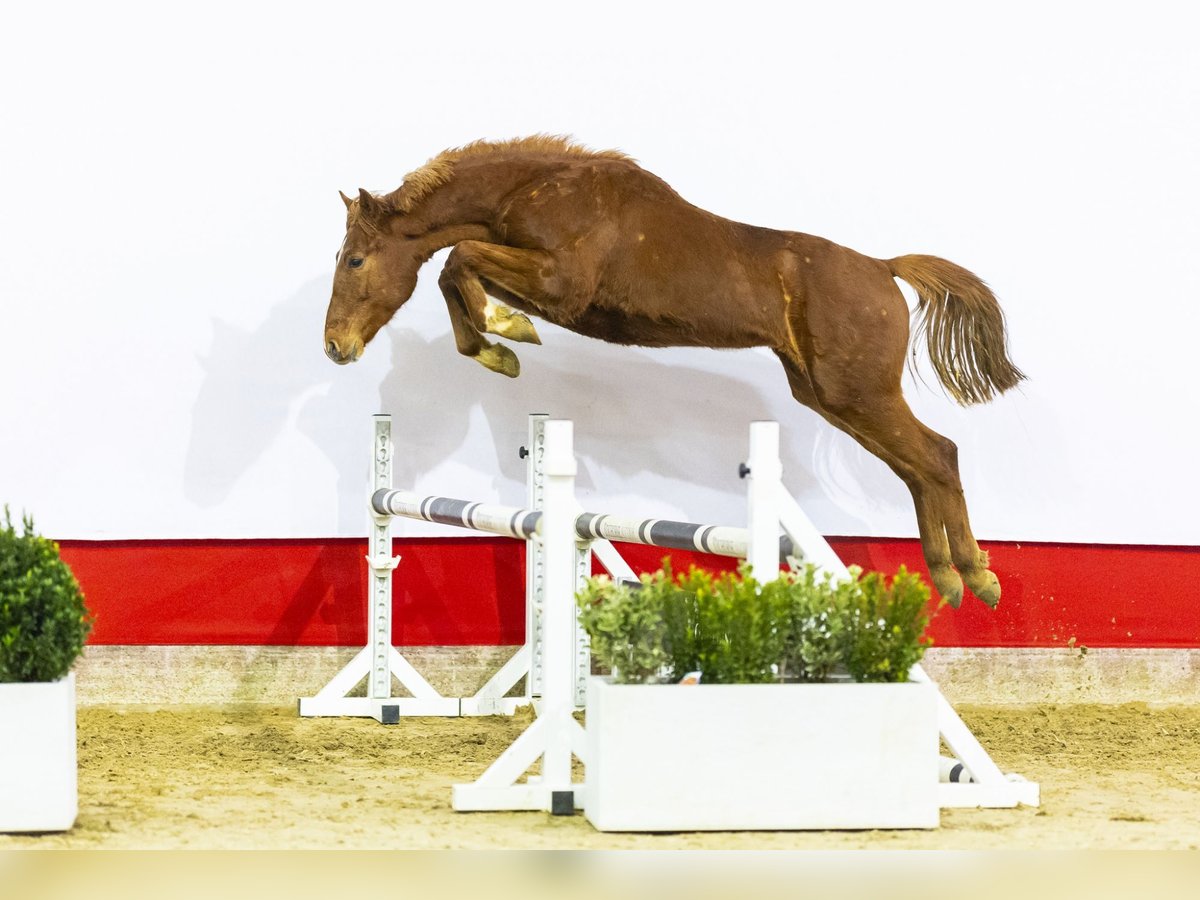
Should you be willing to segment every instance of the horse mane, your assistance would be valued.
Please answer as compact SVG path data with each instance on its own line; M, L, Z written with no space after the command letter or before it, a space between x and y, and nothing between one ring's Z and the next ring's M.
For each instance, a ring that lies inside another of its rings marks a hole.
M443 151L431 159L423 166L406 175L400 188L380 198L382 202L395 211L408 212L435 190L451 180L456 162L462 159L489 155L512 154L604 159L631 160L629 156L617 150L595 151L566 136L543 134L498 141L478 140L457 148L451 148Z

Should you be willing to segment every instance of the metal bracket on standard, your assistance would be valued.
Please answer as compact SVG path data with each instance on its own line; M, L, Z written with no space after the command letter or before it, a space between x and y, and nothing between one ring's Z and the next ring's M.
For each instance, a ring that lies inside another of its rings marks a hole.
M385 556L377 559L368 555L365 558L373 574L381 576L395 570L403 557L398 556L390 557Z

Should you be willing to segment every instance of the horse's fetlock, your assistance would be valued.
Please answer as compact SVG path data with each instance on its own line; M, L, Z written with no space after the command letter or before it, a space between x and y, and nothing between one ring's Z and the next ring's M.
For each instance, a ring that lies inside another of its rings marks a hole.
M486 331L513 341L540 344L540 338L530 320L525 314L502 306L489 304L486 314Z

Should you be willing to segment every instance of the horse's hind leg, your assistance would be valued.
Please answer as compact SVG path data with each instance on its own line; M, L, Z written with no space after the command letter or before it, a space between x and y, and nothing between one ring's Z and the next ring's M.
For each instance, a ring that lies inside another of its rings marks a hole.
M987 555L979 547L971 532L958 468L956 444L916 420L896 384L895 389L874 393L870 384L863 383L860 372L836 366L830 367L818 361L809 367L814 391L822 408L880 450L882 459L894 461L893 468L908 482L918 506L918 520L924 507L928 512L927 520L940 519L953 563L969 589L991 608L999 602L1001 588L995 575L988 568ZM939 591L953 603L955 593L942 590L950 576L939 558L941 540L933 533L931 545L923 543L932 576ZM927 524L922 523L922 538L926 538Z
M779 357L784 366L794 399L817 412L831 424L851 436L865 449L885 462L909 489L915 508L922 551L934 585L940 595L955 608L960 605L963 593L963 581L952 566L950 546L935 497L917 473L879 444L865 436L821 406L807 373L799 362L781 353Z
M993 607L999 602L1000 590L997 579L987 568L987 559L971 535L957 463L957 449L954 443L920 423L901 396L897 395L851 412L847 417L852 428L880 446L880 458L894 457L912 473L906 480L914 497L922 542L935 586L953 607L960 604L963 583L988 605ZM948 566L953 561L957 574Z
M958 467L956 445L918 422L901 394L901 378L909 340L908 308L886 265L842 248L837 257L803 270L803 282L793 285L789 295L803 298L803 303L790 304L786 319L794 345L793 354L801 361L819 408L893 468L909 487L916 506L923 548L934 584L952 602L962 589L946 561L945 546L949 545L949 557L967 587L989 606L995 606L1000 596L1000 586L971 532Z

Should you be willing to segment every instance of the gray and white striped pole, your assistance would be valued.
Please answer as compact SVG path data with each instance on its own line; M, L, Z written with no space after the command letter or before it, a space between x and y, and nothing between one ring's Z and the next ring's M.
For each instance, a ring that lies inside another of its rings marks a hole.
M746 528L692 523L661 519L641 519L584 512L577 516L574 527L577 539L588 541L599 539L643 544L671 549L680 549L738 558L748 558L750 533ZM402 490L377 490L372 498L372 509L379 516L399 516L467 528L526 540L543 533L542 513L537 510L482 503L441 496L425 496ZM791 540L779 536L776 526L774 540L764 538L766 547L774 546L777 562L794 553ZM769 510L774 505L768 497L758 500L758 508ZM760 489L771 480L769 475L759 475L760 493L770 493ZM759 466L760 470L771 468L769 463Z
M450 525L527 540L540 532L542 512L521 508L475 502L440 496L424 496L405 490L384 489L376 491L372 497L371 506L378 515L403 517Z
M748 535L747 529L734 527L700 524L660 519L636 519L605 514L583 513L576 520L576 534L583 539L598 539L645 544L659 547L688 550L733 557L746 556Z

